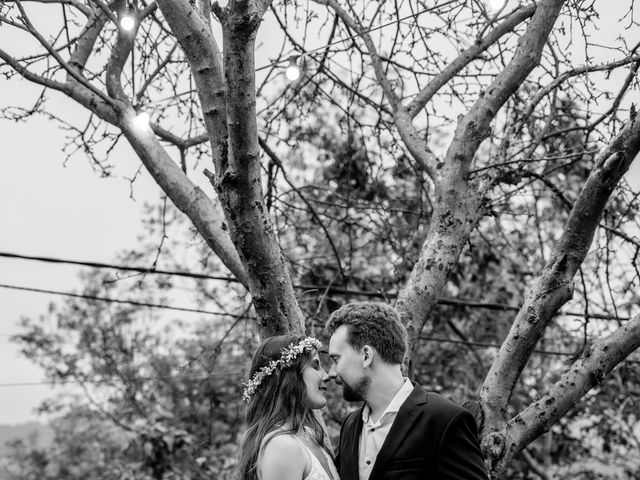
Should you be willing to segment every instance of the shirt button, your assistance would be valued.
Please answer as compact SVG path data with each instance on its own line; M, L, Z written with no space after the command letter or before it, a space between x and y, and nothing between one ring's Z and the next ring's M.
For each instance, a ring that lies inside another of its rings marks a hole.
M368 459L366 462L367 465L370 465L371 463L370 459L369 461Z
M375 428L371 428L371 430L369 431L374 432L375 430Z

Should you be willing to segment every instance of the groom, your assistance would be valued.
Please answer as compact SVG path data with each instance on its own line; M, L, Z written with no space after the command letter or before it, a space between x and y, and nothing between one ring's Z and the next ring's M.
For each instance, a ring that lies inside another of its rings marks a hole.
M393 308L382 303L364 302L346 304L331 315L327 323L327 329L330 334L329 355L333 361L328 375L342 386L345 401L364 401L362 408L349 414L342 424L339 447L336 461L341 480L426 480L486 480L486 474L478 443L476 422L469 412L437 394L428 392L402 376L401 365L406 349L406 332Z

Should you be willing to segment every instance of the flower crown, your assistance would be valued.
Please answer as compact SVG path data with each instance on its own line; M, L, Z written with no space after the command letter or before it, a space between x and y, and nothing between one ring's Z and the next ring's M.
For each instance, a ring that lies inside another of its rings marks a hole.
M313 349L319 350L323 344L314 337L306 337L295 345L291 345L282 349L281 356L278 360L271 360L269 364L259 369L253 376L249 382L244 384L243 397L244 401L249 402L264 379L274 373L277 369L281 370L292 366L294 360L300 355Z

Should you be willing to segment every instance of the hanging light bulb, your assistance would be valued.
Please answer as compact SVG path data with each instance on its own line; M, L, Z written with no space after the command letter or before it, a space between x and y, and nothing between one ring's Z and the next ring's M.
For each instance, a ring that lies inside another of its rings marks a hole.
M296 81L300 76L300 69L297 63L297 56L292 54L289 58L289 63L286 69L285 75L289 81Z
M120 21L119 19L120 26L124 31L129 32L135 29L136 21L135 11L131 4L127 4L127 7L121 12L120 17Z
M504 7L506 4L508 0L487 0L486 4L490 11L497 11Z
M225 8L228 4L228 0L218 0L218 4L221 8Z
M149 128L150 118L149 114L145 111L141 111L135 118L134 116L134 123L136 127L140 129L144 129Z

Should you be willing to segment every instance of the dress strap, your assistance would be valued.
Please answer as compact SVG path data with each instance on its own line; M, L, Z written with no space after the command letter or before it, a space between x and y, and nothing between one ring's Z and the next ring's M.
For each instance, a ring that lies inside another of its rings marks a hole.
M312 468L313 464L313 454L297 435L292 435L297 441L302 448L303 452L305 452L307 460L307 465L309 470Z
M299 443L307 453L310 463L310 470L309 475L304 479L315 480L329 480L338 479L337 473L334 466L333 461L330 456L320 444L318 446L328 466L329 470L326 469L322 461L316 455L300 438L295 436Z

